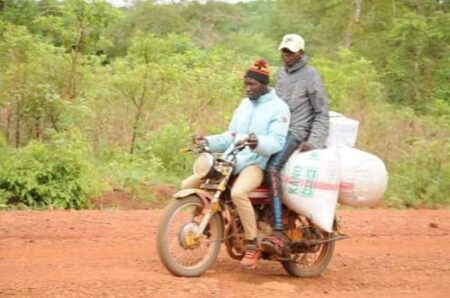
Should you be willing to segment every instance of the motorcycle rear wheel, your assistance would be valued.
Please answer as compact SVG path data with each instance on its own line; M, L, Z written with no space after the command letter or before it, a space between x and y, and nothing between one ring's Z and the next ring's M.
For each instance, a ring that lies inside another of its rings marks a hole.
M200 276L209 269L216 259L220 251L221 241L223 237L223 222L219 213L213 215L204 232L199 239L194 239L194 235L204 215L202 212L203 205L200 199L196 195L192 195L185 198L175 200L165 208L160 221L157 236L157 248L159 256L163 264L173 275L185 277L195 277Z
M332 258L334 252L335 244L335 240L330 242L326 242L321 244L317 244L316 251L314 252L299 253L296 261L283 261L281 262L284 268L291 276L303 278L309 278L318 276L323 273L326 269ZM327 238L333 235L322 230L322 237Z

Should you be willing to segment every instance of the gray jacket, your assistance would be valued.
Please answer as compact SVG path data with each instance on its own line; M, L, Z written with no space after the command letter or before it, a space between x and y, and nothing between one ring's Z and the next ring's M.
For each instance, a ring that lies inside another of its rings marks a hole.
M286 102L290 108L291 114L290 126L289 130L291 134L301 142L307 141L316 148L323 148L329 131L329 117L328 100L319 73L314 68L307 65L307 58L306 56L290 68L283 67L279 69L277 76L276 92L278 96Z

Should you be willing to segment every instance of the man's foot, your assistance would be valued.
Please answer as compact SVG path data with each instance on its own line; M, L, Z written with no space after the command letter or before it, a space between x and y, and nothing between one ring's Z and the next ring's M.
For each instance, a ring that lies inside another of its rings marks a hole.
M243 258L240 263L242 267L243 267L247 269L255 269L257 265L257 263L261 255L261 249L255 244L247 244L245 254Z
M284 245L283 240L279 237L272 235L271 235L262 240L261 245L262 249L266 252L270 253L271 254L282 255L283 253Z

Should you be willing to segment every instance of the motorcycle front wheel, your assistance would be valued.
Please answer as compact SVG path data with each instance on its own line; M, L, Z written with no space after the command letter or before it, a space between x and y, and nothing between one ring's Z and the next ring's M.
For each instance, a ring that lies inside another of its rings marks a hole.
M175 200L165 208L160 221L157 236L157 248L160 259L166 268L173 274L177 276L188 277L194 277L202 275L214 262L219 254L221 243L223 236L223 222L219 213L214 214L210 220L203 233L198 238L194 237L204 216L202 202L197 196L192 195L185 198Z

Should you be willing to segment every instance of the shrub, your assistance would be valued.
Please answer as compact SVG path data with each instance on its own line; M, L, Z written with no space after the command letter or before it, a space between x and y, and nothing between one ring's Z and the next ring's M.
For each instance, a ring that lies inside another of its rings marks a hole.
M393 201L396 205L400 204L407 207L436 207L450 205L450 139L445 131L443 127L439 128L434 127L436 118L430 119L420 118L415 120L416 125L421 121L424 125L421 130L415 129L416 134L408 133L408 130L403 129L405 132L402 138L402 145L396 157L389 164L391 176L388 192L389 199ZM440 124L445 126L445 120Z
M102 187L97 177L95 168L89 161L89 148L77 133L72 134L66 133L55 135L50 142L45 144L39 141L32 141L25 147L15 150L11 150L3 161L0 176L0 204L19 205L35 208L53 208L80 209L88 206L88 196L97 193Z
M153 156L144 157L129 153L116 151L117 152L103 152L99 155L102 155L100 163L104 165L100 169L102 178L106 180L112 185L124 188L132 189L136 186L142 183L147 183L151 181L156 182L159 178L158 174L162 169L161 161L157 158Z
M383 93L383 86L379 81L379 75L376 70L371 61L357 55L348 49L340 49L334 60L322 57L318 57L313 60L312 64L319 69L323 77L330 103L332 109L342 113L351 113L358 110L359 105L381 100Z
M193 160L192 155L181 153L179 149L189 146L193 132L183 119L178 119L173 122L168 124L157 131L150 133L147 138L140 142L137 147L136 153L143 158L150 159L155 157L160 160L162 169L168 179L173 181L190 174Z

